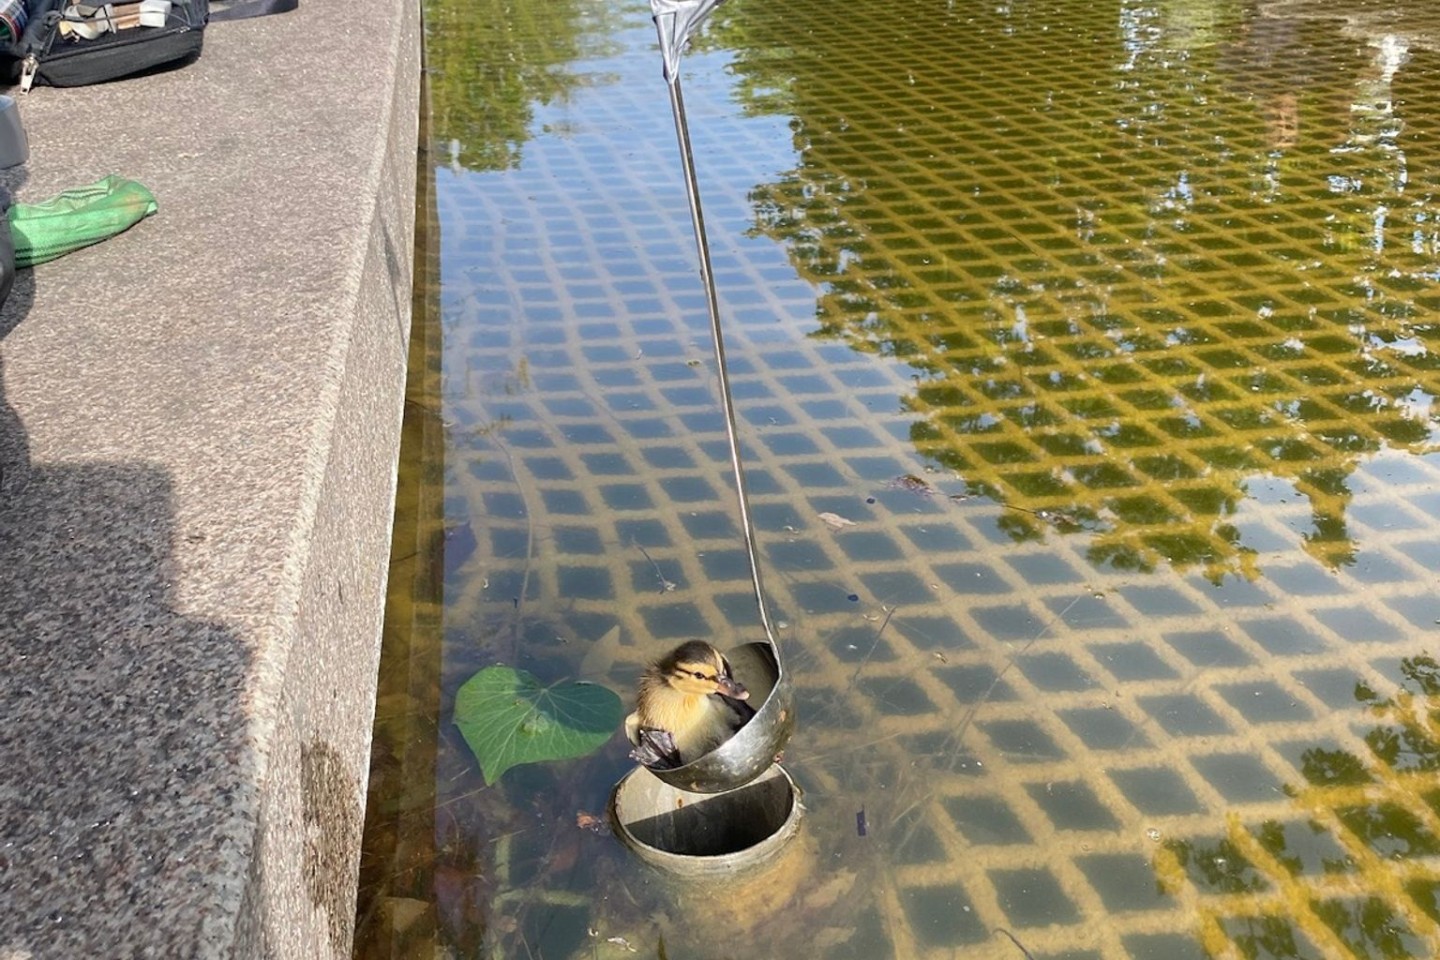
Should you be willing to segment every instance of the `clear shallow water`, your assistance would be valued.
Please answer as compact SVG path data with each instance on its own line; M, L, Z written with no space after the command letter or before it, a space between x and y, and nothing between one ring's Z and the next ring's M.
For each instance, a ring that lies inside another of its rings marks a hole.
M759 635L726 467L724 437L670 118L646 9L631 5L431 6L434 370L414 392L405 533L399 533L361 905L361 955L542 957L677 956L992 957L1038 958L1423 957L1440 952L1440 748L1433 709L1440 596L1436 202L1440 17L1423 4L966 3L768 5L732 0L686 61L685 84L766 573L802 712L785 764L806 789L806 831L779 871L739 891L679 891L636 866L608 834L580 827L628 767L620 739L590 759L516 769L488 788L449 720L454 688L491 662L629 691L642 664L687 636L736 643Z

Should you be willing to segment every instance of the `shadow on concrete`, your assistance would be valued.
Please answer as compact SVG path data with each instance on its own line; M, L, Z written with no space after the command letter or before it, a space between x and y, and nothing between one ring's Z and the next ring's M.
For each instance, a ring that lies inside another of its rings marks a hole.
M4 355L0 351L0 504L6 499L9 491L22 484L29 465L28 448L25 430L18 416L5 399ZM32 270L24 270L16 276L8 295L0 303L0 344L29 312L34 300L34 276ZM0 190L0 211L9 210L9 191ZM0 241L0 250L5 245Z
M166 471L143 463L35 463L25 420L6 397L5 342L24 321L34 300L35 274L26 269L19 276L0 317L0 701L0 942L0 958L84 956L99 943L123 944L126 955L188 955L200 942L233 938L233 921L214 910L225 894L216 888L238 876L234 864L254 839L218 811L254 805L250 755L241 706L251 652L225 627L184 616L174 606L173 483ZM195 816L175 818L178 796ZM81 915L57 903L88 905Z

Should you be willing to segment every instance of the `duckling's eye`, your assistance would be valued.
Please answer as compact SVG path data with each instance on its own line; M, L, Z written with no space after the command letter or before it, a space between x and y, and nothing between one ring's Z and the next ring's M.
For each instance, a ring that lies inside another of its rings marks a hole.
M706 676L703 672L699 671L694 671L692 674L693 677L698 680L705 680Z

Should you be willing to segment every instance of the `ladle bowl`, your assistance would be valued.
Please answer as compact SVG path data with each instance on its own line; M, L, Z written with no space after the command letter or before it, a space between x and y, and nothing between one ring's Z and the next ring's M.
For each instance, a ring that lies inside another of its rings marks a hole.
M790 738L795 720L792 683L785 674L772 644L766 640L741 645L725 652L734 676L751 693L748 701L758 711L741 729L715 749L680 767L650 771L667 785L693 793L713 794L735 789L751 782L772 766Z

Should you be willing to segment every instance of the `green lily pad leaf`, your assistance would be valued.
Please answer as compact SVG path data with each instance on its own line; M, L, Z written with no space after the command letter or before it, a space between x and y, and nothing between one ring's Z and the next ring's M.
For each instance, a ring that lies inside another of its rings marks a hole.
M454 720L480 765L486 783L492 785L511 767L522 764L581 757L601 747L618 729L623 711L621 699L612 691L596 684L571 682L544 688L530 673L499 664L479 671L461 686L455 699Z

